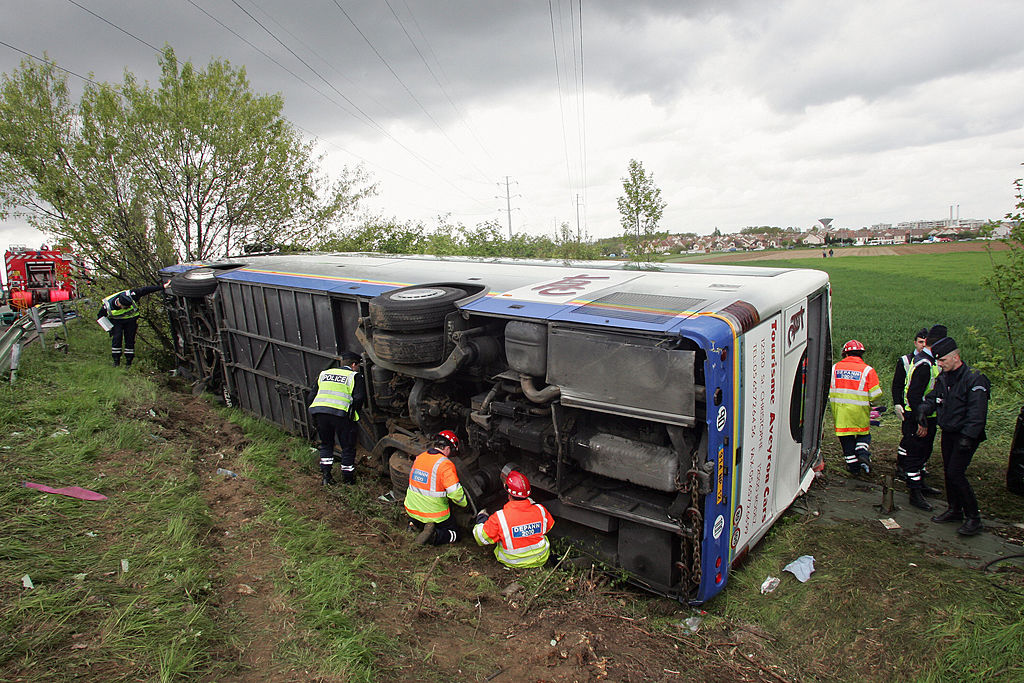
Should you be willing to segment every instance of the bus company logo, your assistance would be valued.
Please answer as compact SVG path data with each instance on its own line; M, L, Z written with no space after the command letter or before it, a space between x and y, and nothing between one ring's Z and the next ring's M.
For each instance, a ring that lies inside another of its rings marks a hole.
M791 345L799 332L804 327L805 309L802 305L799 310L790 317L787 335L787 346Z
M722 431L725 427L727 419L727 410L724 405L719 408L717 413L716 426L718 431Z
M716 498L716 504L722 504L724 500L724 483L725 469L724 446L720 445L718 450L717 459L717 475Z
M602 276L583 274L564 277L557 281L536 286L531 289L537 292L541 295L555 297L574 296L583 293L592 284L597 280L608 280L609 276Z

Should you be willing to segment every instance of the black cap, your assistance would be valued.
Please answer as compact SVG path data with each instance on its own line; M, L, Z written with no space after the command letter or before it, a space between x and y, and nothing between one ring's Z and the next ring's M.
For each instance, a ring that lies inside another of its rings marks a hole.
M932 345L947 336L947 330L946 326L940 324L936 324L929 329L926 336L927 342Z
M945 337L932 344L931 349L936 359L938 359L958 349L956 341L950 337Z
M339 355L340 360L346 365L348 365L354 362L361 362L362 360L361 356L353 352L349 351L344 351Z
M928 334L928 328L921 328L915 335L914 339L923 339L927 338Z

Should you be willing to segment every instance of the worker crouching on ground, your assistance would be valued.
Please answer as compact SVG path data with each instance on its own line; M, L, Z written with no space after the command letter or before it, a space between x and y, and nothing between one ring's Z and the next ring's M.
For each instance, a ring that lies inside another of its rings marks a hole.
M983 529L977 499L966 475L966 471L979 445L986 437L985 430L990 389L990 383L986 376L962 362L956 341L952 338L946 337L932 344L931 350L941 371L934 383L934 388L924 398L915 413L919 436L926 436L928 428L928 416L937 412L937 422L942 431L940 445L944 464L945 484L948 509L931 520L938 523L964 521L956 533L966 536L975 535Z
M112 363L114 367L119 366L123 355L126 367L130 367L134 359L134 348L138 327L138 319L141 313L137 302L143 297L164 289L162 284L124 290L110 295L103 299L96 319L111 335L111 347ZM104 319L110 323L104 325Z
M510 498L502 509L489 516L486 510L481 510L476 517L473 535L479 545L496 544L494 552L498 561L509 567L533 568L544 565L550 555L550 544L545 534L554 526L554 519L543 506L528 499L531 491L529 480L518 471L513 470L505 477L505 488Z
M335 485L332 473L335 440L341 447L341 463L342 483L355 484L355 464L358 412L365 398L365 382L359 370L361 359L356 353L345 352L339 357L340 367L326 369L320 373L315 392L309 404L308 412L312 415L319 439L319 461L323 485Z
M835 425L835 432L841 444L847 468L850 473L870 473L870 415L872 404L876 404L882 393L876 371L863 360L864 345L856 340L848 340L842 348L842 360L833 365L829 397Z
M459 439L451 430L443 430L432 440L428 449L415 458L410 472L409 483L404 502L406 512L411 518L410 526L420 531L415 540L419 544L441 545L455 543L460 537L459 531L450 512L449 501L461 507L467 506L467 497L459 480L455 465L448 457L459 453Z

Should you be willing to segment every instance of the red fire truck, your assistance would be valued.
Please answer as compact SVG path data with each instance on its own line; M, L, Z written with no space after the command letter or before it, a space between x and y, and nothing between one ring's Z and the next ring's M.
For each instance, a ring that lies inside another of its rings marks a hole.
M10 305L15 310L24 309L40 303L64 301L77 297L77 285L88 276L82 258L65 247L51 247L44 245L35 250L19 245L12 245L5 253L5 266Z

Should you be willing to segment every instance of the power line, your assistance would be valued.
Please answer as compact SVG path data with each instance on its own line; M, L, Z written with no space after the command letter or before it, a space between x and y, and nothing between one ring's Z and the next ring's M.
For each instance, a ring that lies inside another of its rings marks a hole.
M440 179L461 194L471 200L483 204L480 200L469 195L460 187L438 173L436 167L397 139L337 88L267 27L235 0L230 1L244 13L278 43L283 47L329 87L353 107L365 118L364 122L396 144L429 169Z
M152 49L157 53L161 53L162 50L114 23L108 20L89 9L83 6L74 0L66 0L77 7L125 34Z
M388 61L379 51L345 10L337 0L333 0L336 7L355 29L378 58L398 82L409 96L437 129L462 156L467 159L480 176L486 178L486 175L459 146L440 125L397 73Z
M462 124L469 132L485 155L493 162L493 157L483 144L466 118L464 113L452 98L448 90L431 67L413 38L409 33L401 19L395 11L389 0L384 0L425 66L458 116ZM448 80L436 55L431 47L430 42L420 27L408 3L403 0L403 4L427 49L445 80Z
M56 63L47 59L38 57L28 52L0 40L0 44L6 47L31 58L39 62L45 63L51 66L90 83L99 87L100 84L90 78L81 75L75 72L60 66Z
M569 159L568 144L568 140L565 123L565 115L563 101L563 92L559 68L558 47L557 38L552 0L548 0L550 21L552 34L552 42L553 48L558 96L563 142L563 147L566 165L567 179L571 195L572 181ZM559 15L559 25L561 25L561 19Z

